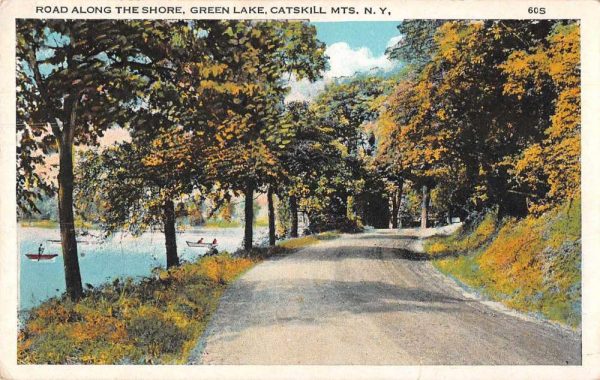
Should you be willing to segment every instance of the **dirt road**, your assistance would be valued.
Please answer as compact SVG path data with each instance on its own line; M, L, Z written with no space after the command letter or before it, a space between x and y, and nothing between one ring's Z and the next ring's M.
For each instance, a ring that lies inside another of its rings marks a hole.
M416 232L411 230L402 232L377 231L355 235L345 235L335 240L324 242L283 258L266 261L253 268L229 288L191 359L191 363L206 364L383 364L406 365L465 364L579 364L581 360L581 339L578 334L543 323L511 315L465 295L455 283L438 272L419 252L423 245Z

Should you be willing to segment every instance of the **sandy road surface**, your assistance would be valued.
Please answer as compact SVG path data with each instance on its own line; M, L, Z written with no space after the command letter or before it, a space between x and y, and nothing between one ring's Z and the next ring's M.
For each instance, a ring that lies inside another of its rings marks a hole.
M418 252L422 246L414 231L374 231L366 234L348 235L313 246L283 258L263 262L248 272L228 289L204 336L191 357L191 362L200 364L384 364L407 365L461 364L579 364L581 360L581 339L578 334L543 323L512 316L464 295L452 281L440 274Z

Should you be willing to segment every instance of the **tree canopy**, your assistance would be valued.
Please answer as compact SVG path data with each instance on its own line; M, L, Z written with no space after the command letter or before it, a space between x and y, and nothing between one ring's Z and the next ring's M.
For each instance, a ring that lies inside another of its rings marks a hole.
M324 44L318 40L315 27L306 21L194 20L19 20L17 27L17 123L18 203L23 214L39 212L40 199L57 194L67 291L73 299L82 295L75 236L75 215L83 215L109 234L124 229L136 235L156 226L164 230L168 266L178 265L175 229L180 211L205 198L231 216L231 198L244 196L244 249L253 248L254 194L268 193L270 244L275 244L274 197L279 197L278 207L284 232L297 237L299 213L308 216L308 233L332 229L355 231L366 225L383 228L419 223L424 227L456 216L471 219L492 208L501 216L520 217L547 211L578 196L580 189L580 97L579 22L566 20L404 20L398 27L401 39L387 50L389 59L400 61L400 70L384 75L373 73L326 81L323 91L308 102L286 102L291 78L319 80L327 66ZM98 142L110 128L125 131L126 140L106 146ZM44 172L55 154L59 159L56 180Z

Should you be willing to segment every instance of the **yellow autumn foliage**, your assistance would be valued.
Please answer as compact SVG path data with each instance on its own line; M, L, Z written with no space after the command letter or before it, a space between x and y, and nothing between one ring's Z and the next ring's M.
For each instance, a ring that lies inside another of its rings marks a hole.
M509 219L503 222L497 233L486 245L473 245L470 250L458 252L453 256L445 257L434 262L441 271L476 289L491 299L503 302L508 306L525 312L538 313L549 319L577 327L581 322L581 202L579 197L551 210L540 216L531 215L522 220ZM431 254L440 249L438 242L426 245ZM475 228L473 241L478 241L481 237Z
M540 180L546 177L548 189L546 196L541 199L532 199L529 207L531 212L540 214L565 201L577 197L580 191L580 157L581 153L580 140L581 117L580 106L580 31L578 22L557 27L548 39L548 44L540 46L530 54L522 51L513 53L502 67L508 78L504 88L504 94L522 97L529 82L533 82L535 91L542 91L542 87L548 76L558 95L554 102L554 113L551 117L551 123L545 132L546 138L539 144L535 144L524 151L520 160L515 166L517 174L522 182L528 185L533 193L540 187Z

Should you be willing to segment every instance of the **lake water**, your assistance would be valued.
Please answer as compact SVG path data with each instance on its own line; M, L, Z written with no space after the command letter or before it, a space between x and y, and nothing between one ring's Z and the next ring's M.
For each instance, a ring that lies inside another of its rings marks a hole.
M131 277L135 279L150 275L153 268L166 266L164 234L157 232L148 232L137 238L124 234L117 234L103 242L96 244L78 244L79 264L83 283L96 286L116 278ZM19 263L20 283L19 306L20 310L26 310L52 297L62 294L65 290L63 262L60 243L50 243L48 239L60 239L59 229L22 227L18 229L19 237ZM193 261L206 252L206 248L192 248L187 246L186 241L196 241L202 236L207 243L217 238L219 251L233 252L241 246L243 238L243 228L201 228L188 230L177 234L177 247L180 260ZM59 254L51 261L31 261L24 254L37 253L40 243L44 243L44 254ZM267 228L255 227L254 234L257 245L263 244Z

